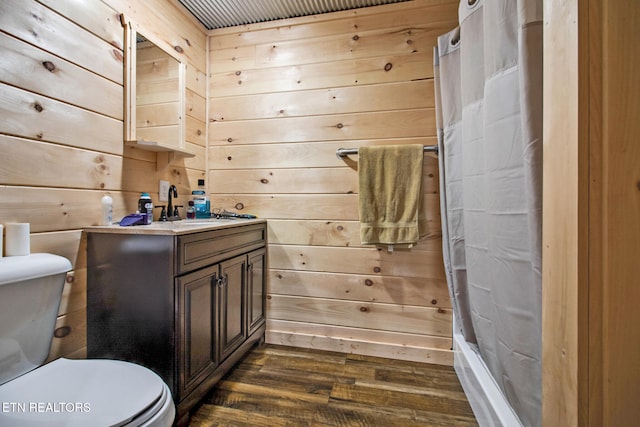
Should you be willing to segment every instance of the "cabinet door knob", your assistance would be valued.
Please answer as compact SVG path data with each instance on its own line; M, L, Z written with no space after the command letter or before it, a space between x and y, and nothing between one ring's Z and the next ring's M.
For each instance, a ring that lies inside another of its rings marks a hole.
M222 287L223 285L223 279L222 277L218 277L216 280L216 284L218 287Z

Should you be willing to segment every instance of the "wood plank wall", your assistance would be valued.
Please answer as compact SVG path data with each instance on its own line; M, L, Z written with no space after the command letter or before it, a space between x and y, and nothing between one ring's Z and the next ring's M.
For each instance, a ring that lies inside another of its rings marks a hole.
M73 270L68 276L50 357L83 357L86 353L86 259L82 227L99 224L101 216L101 197L108 193L114 198L114 218L135 211L140 191L150 192L154 201L158 200L158 179L167 179L178 186L179 195L186 196L197 184L197 179L205 176L206 115L206 32L172 3L160 0L140 2L120 0L81 2L62 2L54 0L3 0L0 4L0 131L0 223L28 221L31 225L31 252L48 252L65 256L73 262ZM122 11L170 47L181 46L187 67L187 148L199 154L195 159L179 160L157 171L155 154L123 147L123 30L118 16Z
M357 156L342 161L335 156L336 148L383 144L436 144L433 90L432 58L437 36L457 26L457 0L418 0L397 4L211 31L209 39L209 110L208 167L209 189L213 207L255 214L268 220L269 238L267 322L267 342L445 364L451 364L451 308L442 266L437 159L425 155L424 198L429 220L429 234L415 248L389 252L360 244L357 204Z
M542 373L543 401L542 424L546 426L630 426L638 424L640 409L636 397L640 392L640 314L638 310L640 266L637 256L640 239L640 123L637 119L640 114L640 78L636 71L640 66L640 33L637 26L627 24L640 21L640 3L634 0L608 1L553 0L545 2L544 19L544 80L543 259Z

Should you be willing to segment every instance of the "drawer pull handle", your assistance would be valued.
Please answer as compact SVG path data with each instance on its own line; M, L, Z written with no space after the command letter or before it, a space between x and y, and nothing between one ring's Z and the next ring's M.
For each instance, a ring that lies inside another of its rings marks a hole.
M223 279L224 278L220 277L216 279L216 284L218 287L222 287L223 285Z

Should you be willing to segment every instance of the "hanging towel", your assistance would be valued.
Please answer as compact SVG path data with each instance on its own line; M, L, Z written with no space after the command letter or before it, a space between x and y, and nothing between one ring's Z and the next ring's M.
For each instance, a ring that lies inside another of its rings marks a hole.
M424 154L422 145L412 144L363 147L359 147L359 162L358 166L360 231L362 244L416 244L423 232L420 211L422 188L422 170Z

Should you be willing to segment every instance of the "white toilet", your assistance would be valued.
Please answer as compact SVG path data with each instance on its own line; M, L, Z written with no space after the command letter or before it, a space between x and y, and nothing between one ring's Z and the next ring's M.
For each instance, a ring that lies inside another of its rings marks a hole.
M71 268L71 263L65 258L50 254L31 254L31 255L0 258L0 426L22 427L41 426L97 426L171 426L175 416L175 409L169 389L159 376L147 368L127 362L110 360L80 360L58 359L40 367L48 356L66 274Z

